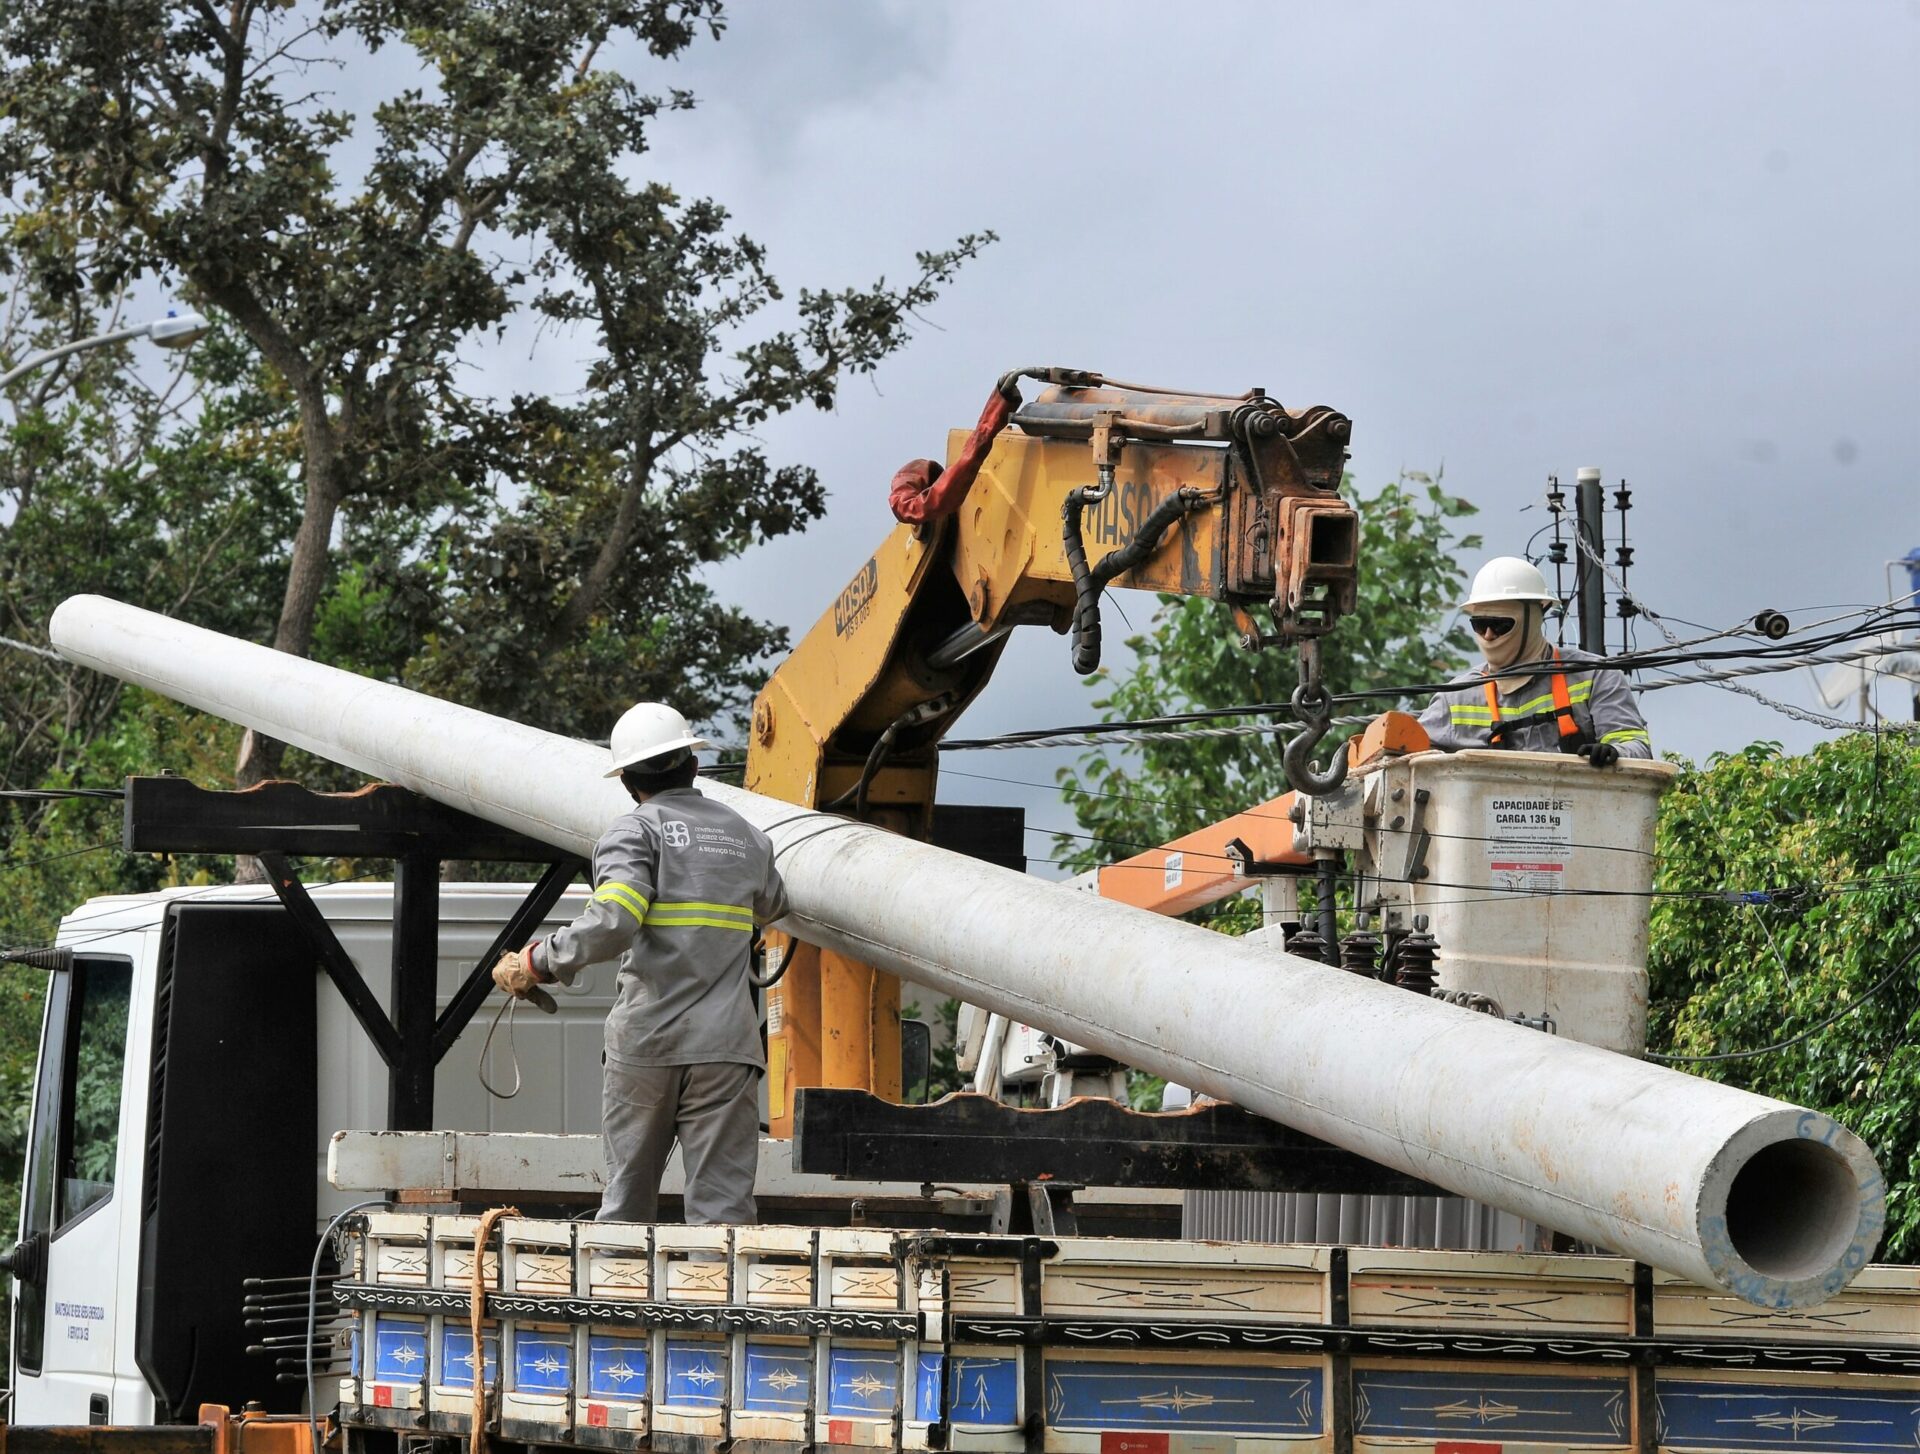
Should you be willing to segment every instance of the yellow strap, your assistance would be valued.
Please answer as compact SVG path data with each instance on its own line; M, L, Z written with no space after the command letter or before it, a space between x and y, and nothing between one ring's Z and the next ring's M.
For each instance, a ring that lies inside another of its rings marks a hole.
M627 910L642 924L646 923L649 909L648 900L628 885L611 881L600 886L592 895L593 900L615 904Z

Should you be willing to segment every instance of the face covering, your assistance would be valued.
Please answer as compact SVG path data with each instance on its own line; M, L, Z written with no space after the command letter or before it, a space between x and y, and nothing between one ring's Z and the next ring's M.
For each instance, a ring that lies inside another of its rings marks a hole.
M1548 655L1543 628L1544 610L1531 603L1477 607L1470 615L1504 617L1517 623L1514 629L1492 640L1475 634L1475 640L1501 691L1509 693L1518 689L1527 679L1527 675L1497 675L1501 670L1518 662L1538 661Z

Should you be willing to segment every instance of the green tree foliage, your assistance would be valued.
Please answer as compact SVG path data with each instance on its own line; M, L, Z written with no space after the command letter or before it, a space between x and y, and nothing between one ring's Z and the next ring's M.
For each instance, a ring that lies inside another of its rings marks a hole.
M652 128L690 109L693 97L657 80L688 46L723 29L719 0L236 0L231 4L83 6L20 0L0 8L0 271L11 293L0 318L0 372L35 350L102 332L156 286L205 309L221 327L166 378L142 346L88 352L21 378L0 399L0 637L0 742L0 788L110 786L129 772L180 771L206 783L271 775L281 750L45 656L48 615L69 594L92 591L561 731L599 736L635 698L670 698L698 719L721 718L743 706L785 634L713 600L703 568L818 518L825 495L812 469L765 458L750 431L789 409L832 406L845 379L870 372L908 340L911 323L992 234L920 254L900 280L782 292L759 245L735 230L723 206L646 180ZM229 864L126 858L111 803L0 804L0 944L46 943L60 915L90 895L228 877ZM34 972L0 967L0 1222L11 1221L42 989ZM544 389L493 398L481 369L517 320L538 325L544 358L591 355L584 379L570 365L538 373ZM294 770L319 787L347 780L328 765L299 760ZM366 104L349 111L330 90L348 72Z
M1471 644L1462 627L1449 624L1465 581L1455 553L1479 548L1479 536L1457 534L1457 522L1475 513L1473 505L1442 490L1440 477L1411 472L1369 496L1342 485L1362 518L1361 570L1358 609L1327 640L1323 673L1332 692L1443 678L1461 669ZM1058 776L1085 836L1057 840L1057 852L1072 867L1084 869L1146 849L1287 791L1278 742L1269 736L1193 737L1134 745L1124 755L1093 751ZM1297 658L1284 650L1245 651L1225 605L1203 599L1163 596L1148 633L1129 639L1137 663L1119 679L1095 674L1104 693L1095 703L1108 720L1145 718L1238 703L1287 701L1297 684Z
M285 544L297 521L293 444L283 410L253 352L231 330L221 330L198 346L180 366L151 386L131 365L124 348L74 356L71 371L55 368L23 378L11 388L12 422L0 435L0 634L42 649L52 611L70 594L101 593L248 638L270 628L285 573ZM123 691L115 681L18 646L0 648L0 787L32 787L72 777L79 760L118 715ZM102 321L87 311L35 315L29 307L18 314L7 352L27 352L72 329L86 337Z
M694 571L818 516L823 496L810 469L772 466L739 433L794 406L830 407L845 376L869 371L907 339L910 319L990 235L921 255L911 282L801 292L785 325L760 319L782 296L757 243L732 233L723 207L646 181L639 173L655 121L693 105L684 90L649 91L623 72L668 61L723 24L718 0L377 0L95 7L22 0L0 11L0 189L15 200L3 243L57 312L156 276L227 318L269 369L298 447L300 504L268 637L277 648L307 655L323 623L340 528L369 554L352 563L361 626L390 611L430 642L411 675L476 704L512 710L573 699L602 728L611 706L641 695L681 695L698 716L740 693L754 657L782 645L778 631L713 607ZM596 352L584 392L498 401L474 394L465 368L522 312L573 335ZM403 52L408 84L356 113L337 108L321 77L367 53ZM238 775L255 782L278 761L271 744L249 742Z
M1880 1258L1908 1262L1920 1256L1920 913L1920 745L1862 735L1843 737L1796 758L1765 742L1685 768L1662 805L1657 838L1659 891L1652 913L1650 1041L1675 1055L1708 1056L1763 1050L1742 1058L1682 1064L1683 1069L1830 1113L1863 1137L1875 1152L1890 1184L1889 1223ZM1764 902L1740 902L1729 891L1764 892Z

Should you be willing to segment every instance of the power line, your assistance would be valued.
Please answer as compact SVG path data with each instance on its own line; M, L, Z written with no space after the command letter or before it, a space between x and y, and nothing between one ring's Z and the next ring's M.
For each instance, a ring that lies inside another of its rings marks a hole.
M1859 998L1806 1031L1789 1039L1751 1050L1725 1052L1707 1055L1677 1055L1646 1051L1646 1058L1668 1064L1692 1064L1719 1063L1748 1059L1797 1047L1832 1025L1864 1008L1920 958L1920 949L1916 949L1892 969Z
M1779 701L1755 689L1713 674L1708 674L1700 679L1720 688L1746 697L1792 719L1831 730L1853 731L1856 724L1822 713L1815 712ZM1648 617L1673 648L1682 644L1657 613L1648 612L1627 589L1624 583L1580 531L1574 531L1577 550L1587 557L1624 598L1632 600L1641 613Z
M1104 741L1125 740L1128 735L1157 733L1233 717L1268 717L1283 721L1243 725L1216 735L1252 735L1297 730L1291 702L1266 702L1206 708L1148 718L1125 719L1005 733L979 739L950 739L939 744L941 751L999 750L1009 746L1046 746L1099 745ZM1654 669L1733 660L1766 661L1793 658L1884 632L1886 623L1869 623L1811 641L1747 647L1738 650L1632 653L1595 660L1590 667L1626 670ZM1449 681L1370 688L1333 694L1333 703L1353 705L1376 700L1429 696L1459 689L1480 679L1473 673ZM1550 658L1516 665L1509 672L1537 675L1556 666ZM1914 730L1906 727L1857 729L1855 724L1830 719L1841 730ZM1370 721L1371 717L1344 717L1335 720L1348 726Z
M57 789L0 789L0 800L37 801L57 801L71 799L116 800L125 799L125 789L85 788L61 788Z
M0 859L0 869L33 868L103 850L124 851L119 849L115 841L110 840L88 846L31 860Z
M56 662L64 666L69 664L58 653L41 646L0 635L0 646L5 646Z

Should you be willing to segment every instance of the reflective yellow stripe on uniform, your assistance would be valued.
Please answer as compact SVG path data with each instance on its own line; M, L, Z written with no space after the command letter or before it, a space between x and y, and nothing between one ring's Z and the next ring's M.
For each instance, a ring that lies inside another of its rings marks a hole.
M1603 734L1600 740L1606 743L1613 743L1629 741L1649 741L1649 732L1643 729L1623 729Z
M1517 716L1524 716L1548 712L1555 706L1553 696L1551 692L1523 702L1503 704L1503 712ZM1569 705L1590 701L1592 682L1590 677L1580 681L1569 681L1568 688Z
M752 907L696 901L657 901L646 924L650 927L709 927L751 932L755 929Z
M591 897L595 901L611 903L627 910L642 924L646 923L649 905L648 901L629 885L610 881L595 890Z

